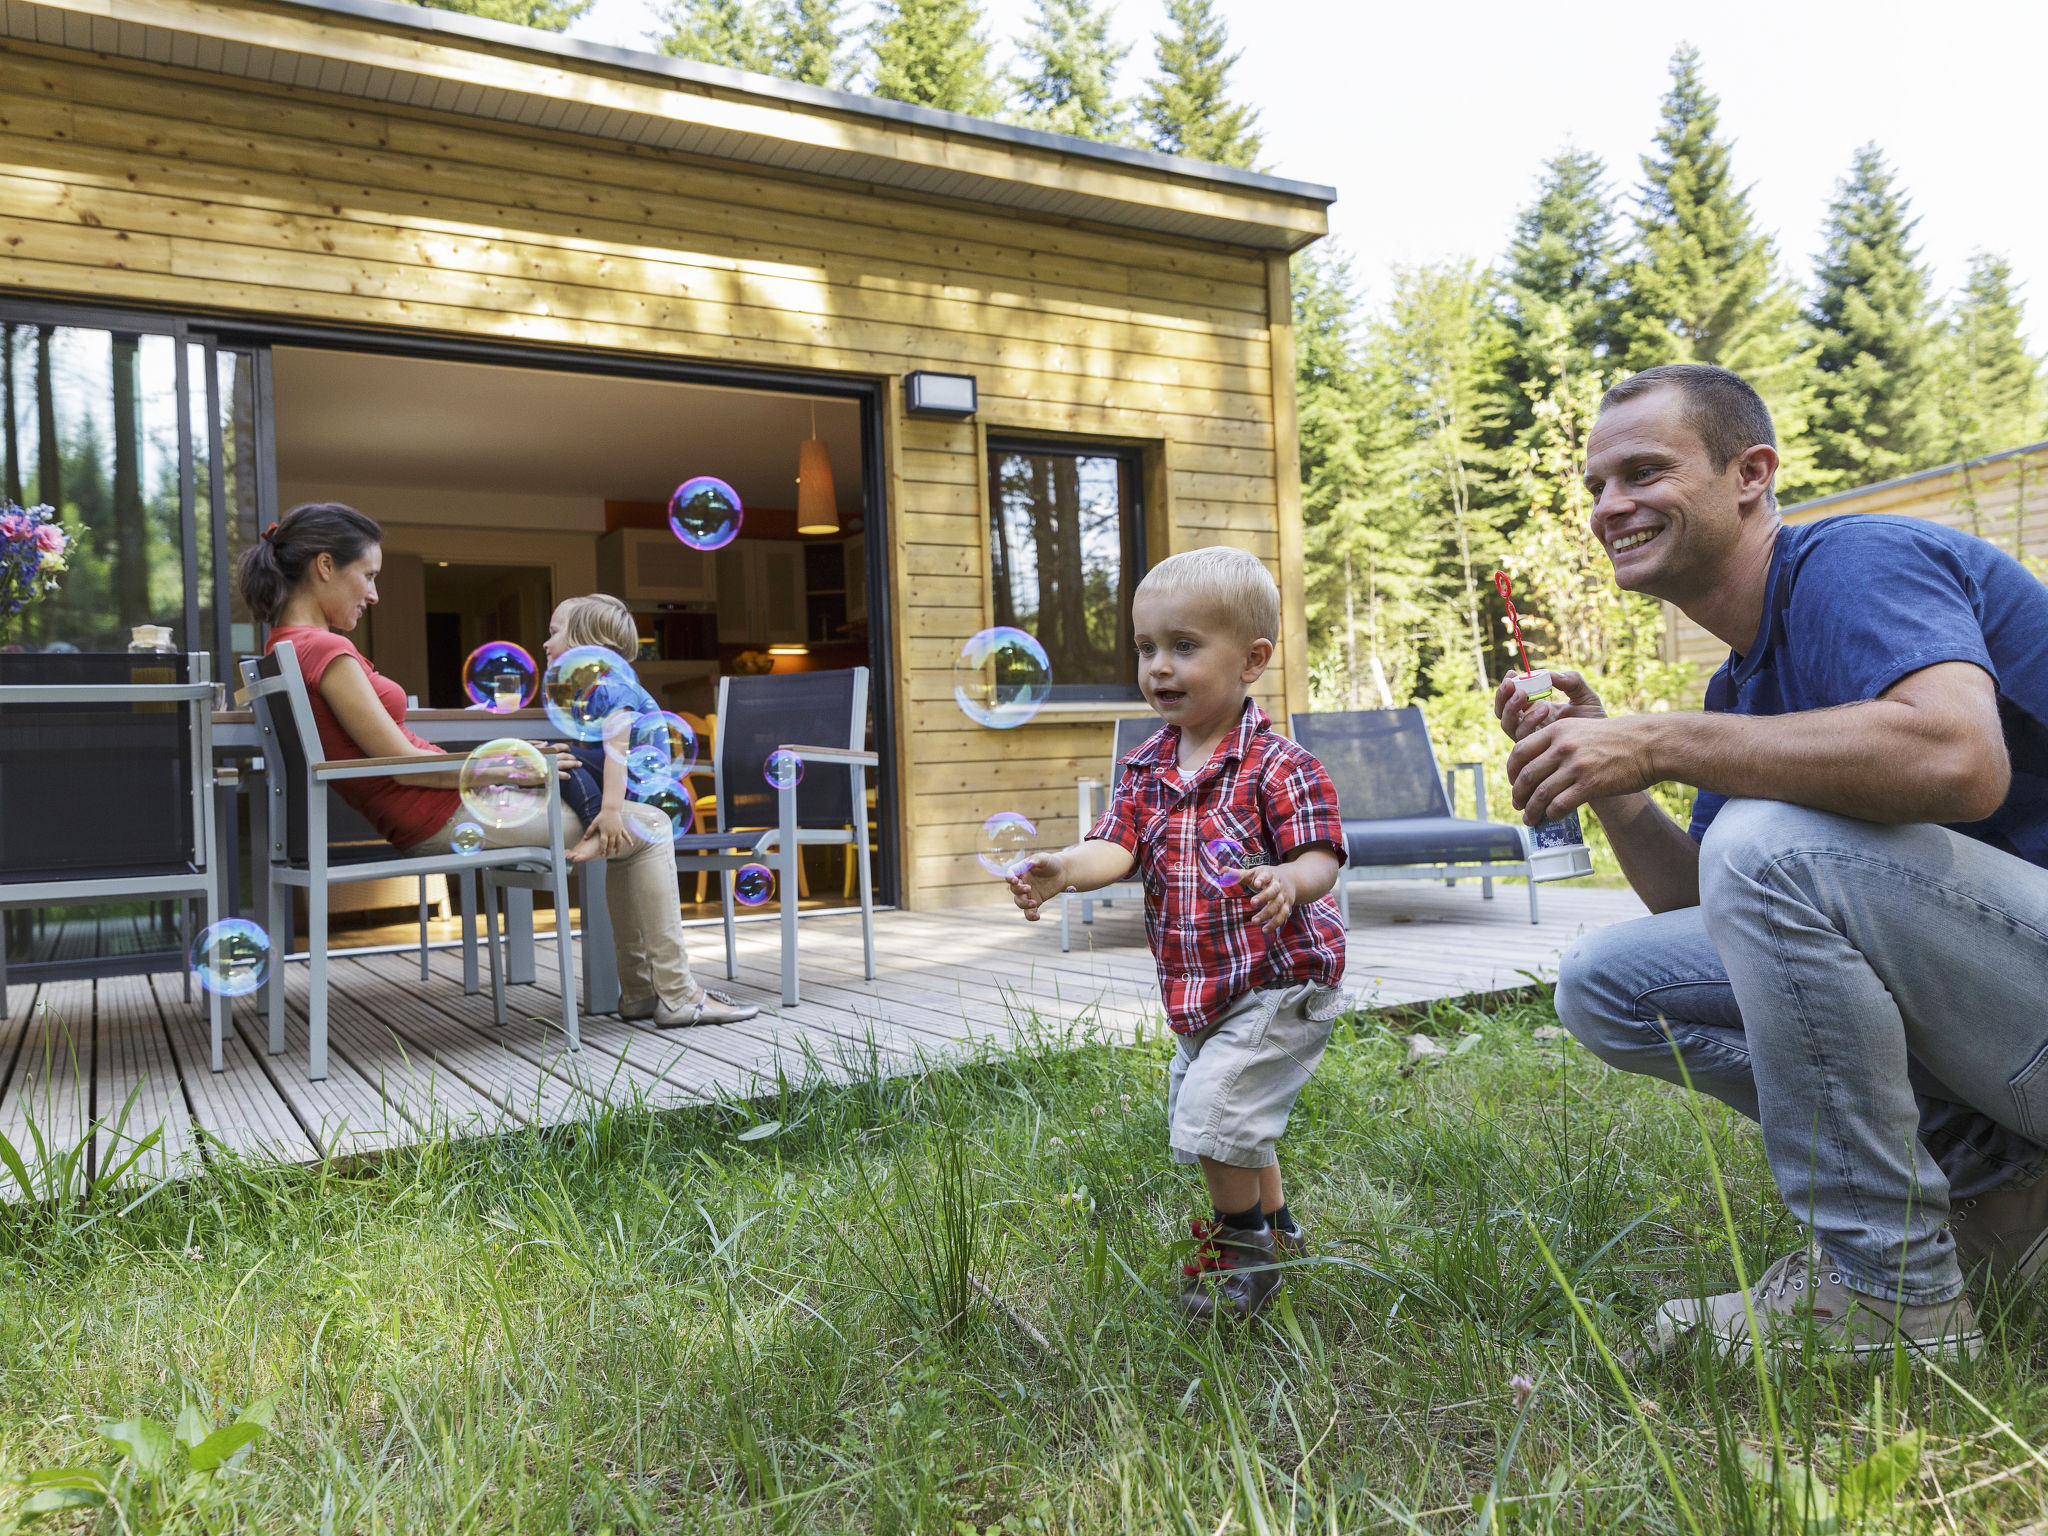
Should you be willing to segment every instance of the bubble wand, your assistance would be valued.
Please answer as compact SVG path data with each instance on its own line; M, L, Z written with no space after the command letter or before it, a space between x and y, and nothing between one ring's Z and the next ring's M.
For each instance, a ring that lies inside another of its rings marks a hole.
M1504 571L1494 573L1494 584L1504 602L1522 665L1521 674L1511 674L1511 679L1525 700L1532 701L1550 696L1552 690L1548 671L1539 673L1531 669L1519 623L1519 615L1512 600L1510 579Z

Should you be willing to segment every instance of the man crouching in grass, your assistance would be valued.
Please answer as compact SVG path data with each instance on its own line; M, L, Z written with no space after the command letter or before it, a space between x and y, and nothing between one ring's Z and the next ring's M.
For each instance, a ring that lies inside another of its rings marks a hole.
M1296 1098L1321 1059L1339 1008L1346 938L1335 903L1328 899L1344 855L1335 788L1317 759L1271 729L1270 719L1247 695L1269 665L1279 624L1278 588L1262 563L1247 551L1211 548L1174 555L1150 570L1133 595L1132 620L1142 695L1167 724L1123 760L1108 810L1081 844L1022 864L1009 878L1017 905L1035 922L1043 902L1059 892L1096 890L1140 870L1145 887L1148 940L1157 962L1166 1012L1179 1039L1168 1085L1169 1140L1176 1162L1201 1166L1213 1219L1199 1220L1180 1304L1190 1318L1251 1317L1283 1287L1276 1260L1299 1253L1305 1237L1285 1202L1275 1148Z

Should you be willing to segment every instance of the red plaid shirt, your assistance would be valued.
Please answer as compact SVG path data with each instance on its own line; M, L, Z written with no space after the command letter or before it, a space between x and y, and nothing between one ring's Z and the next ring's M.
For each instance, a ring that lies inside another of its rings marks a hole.
M1334 787L1319 761L1296 743L1272 732L1270 718L1249 699L1239 724L1191 779L1177 773L1180 729L1164 727L1126 757L1106 812L1087 834L1132 852L1145 887L1148 940L1157 962L1168 1021L1178 1034L1200 1030L1220 1015L1229 1001L1250 989L1309 982L1336 986L1345 968L1345 935L1337 903L1329 896L1297 907L1282 928L1269 936L1250 919L1248 894L1214 886L1202 873L1203 843L1222 836L1243 845L1245 866L1271 865L1308 846L1327 846L1342 860L1345 846Z

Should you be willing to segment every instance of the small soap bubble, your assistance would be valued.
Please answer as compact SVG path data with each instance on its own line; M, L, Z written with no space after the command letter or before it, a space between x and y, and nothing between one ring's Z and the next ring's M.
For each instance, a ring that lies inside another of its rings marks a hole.
M471 855L479 852L485 847L487 838L483 828L473 823L466 822L457 826L451 837L451 845L458 854Z
M979 836L977 858L982 867L997 878L1007 878L1011 871L1029 860L1035 852L1039 834L1034 824L1019 812L998 812L984 823Z
M458 789L463 804L480 823L497 829L519 825L545 813L550 763L533 743L511 737L482 744L467 756L460 771Z
M786 749L779 749L769 755L764 764L764 777L770 786L779 789L796 785L802 780L805 766L800 755Z
M714 476L704 475L687 480L675 490L669 502L668 521L675 536L687 546L702 551L713 551L730 544L740 531L744 516L739 495L729 484Z
M479 647L467 659L464 670L464 686L470 700L495 712L507 712L523 708L533 697L539 681L539 673L531 655L518 645L508 642L494 641Z
M1000 729L1014 728L1030 720L1049 696L1051 681L1048 654L1033 636L1014 627L1000 626L976 633L964 644L953 666L954 695L961 710L980 725Z
M666 782L684 786L686 777L697 762L698 745L695 730L681 716L656 708L645 708L634 717L627 731L611 731L606 737L607 754L622 755L630 790L652 792Z
M773 872L761 864L751 864L741 868L735 873L733 887L735 899L739 904L750 907L757 907L766 903L774 893L775 879Z
M1214 889L1236 895L1243 889L1242 882L1249 863L1243 843L1226 835L1205 839L1201 847L1200 864L1203 877Z
M254 922L238 918L228 918L206 927L194 940L188 955L193 976L206 991L235 998L255 992L269 976L273 954L266 932Z
M666 822L666 835L672 843L694 831L695 815L688 788L673 781L663 781L644 790L630 792L631 801L659 812ZM627 829L633 836L645 838L651 830L658 836L664 830L650 818L646 818L647 825L643 826L641 818L629 814L624 818Z
M605 739L616 717L626 710L637 716L649 705L630 664L614 652L599 646L582 646L569 649L546 669L541 687L542 705L555 729L579 742L592 743Z

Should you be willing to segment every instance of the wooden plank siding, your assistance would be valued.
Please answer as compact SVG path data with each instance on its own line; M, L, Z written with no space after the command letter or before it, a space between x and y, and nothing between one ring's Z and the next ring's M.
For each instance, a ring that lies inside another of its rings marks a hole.
M1279 656L1259 699L1278 718L1307 697L1287 258L809 176L16 41L0 42L0 291L104 301L888 379L887 462L905 905L935 910L1002 896L973 860L974 830L995 810L1020 809L1060 838L1071 835L1074 778L1106 768L1110 713L1047 715L1013 732L974 729L952 701L950 663L988 613L986 433L1041 434L1141 445L1147 454L1150 556L1221 542L1256 552L1281 579L1285 608ZM971 424L908 419L894 380L920 366L975 374L982 408ZM321 1107L293 1100L308 1135L327 1141Z
M2048 561L2048 441L1837 494L1784 509L1784 522L1796 525L1835 516L1877 513L1926 519L1982 537L2014 555L2032 561ZM1667 603L1666 656L1695 664L1700 690L1728 655L1728 647Z

